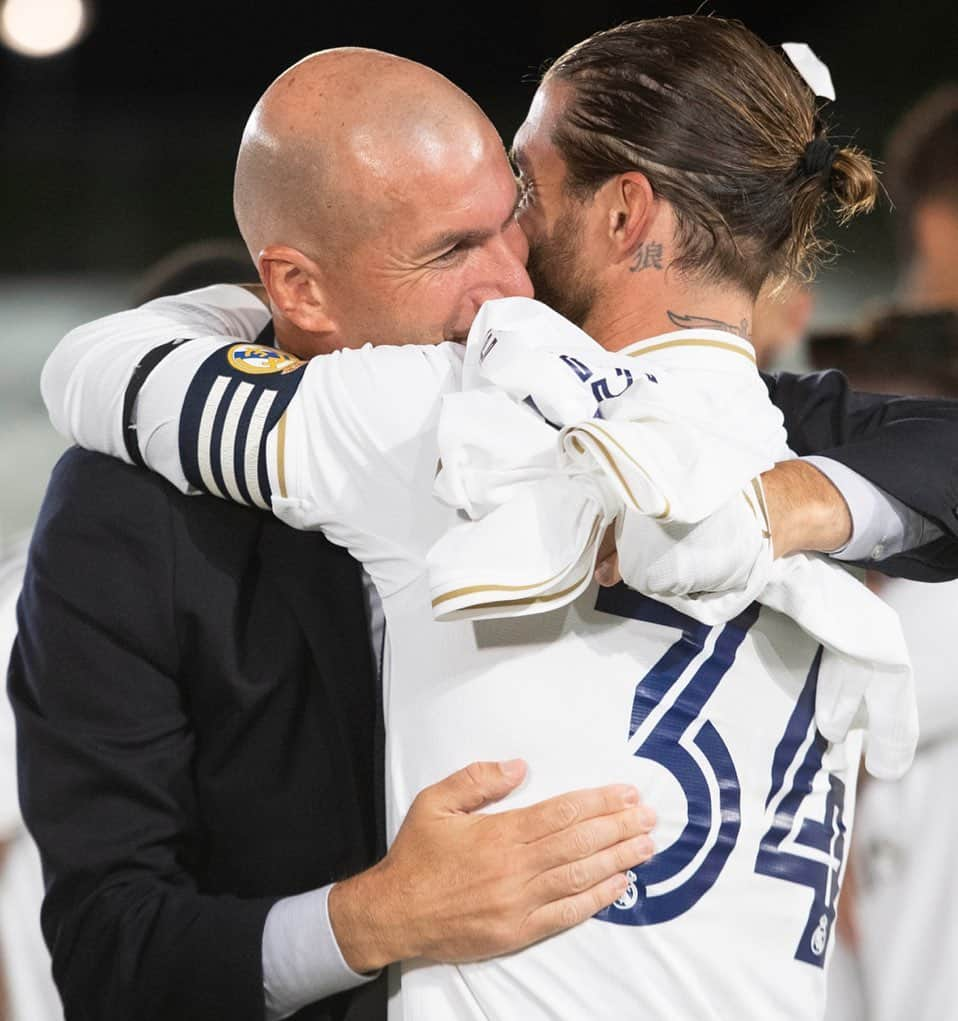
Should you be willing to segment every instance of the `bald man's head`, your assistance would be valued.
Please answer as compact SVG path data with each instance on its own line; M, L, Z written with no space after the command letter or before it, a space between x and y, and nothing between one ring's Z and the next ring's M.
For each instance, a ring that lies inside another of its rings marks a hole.
M266 245L290 245L318 259L328 250L338 255L358 239L373 233L395 205L436 173L455 174L461 163L500 143L493 127L473 100L446 78L421 64L380 51L358 48L340 48L313 53L288 69L267 90L249 117L240 148L234 183L234 208L239 228L255 261Z
M418 63L378 51L350 48L317 52L291 67L269 87L250 117L242 141L235 174L234 206L239 227L268 291L278 338L286 348L302 355L366 343L432 343L464 336L483 300L532 292L525 268L527 245L516 220L518 187L497 132L476 104L448 79Z

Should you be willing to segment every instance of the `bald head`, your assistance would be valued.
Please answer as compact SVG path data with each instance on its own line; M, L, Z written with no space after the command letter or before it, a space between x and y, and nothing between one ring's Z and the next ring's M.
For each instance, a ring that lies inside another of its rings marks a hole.
M288 245L320 261L325 253L340 255L352 245L375 232L398 205L428 191L432 177L456 175L462 167L474 164L488 147L500 145L496 131L477 105L448 79L421 64L383 52L357 48L341 48L314 53L288 69L267 90L251 114L243 136L235 173L234 208L238 225L254 260L268 245Z

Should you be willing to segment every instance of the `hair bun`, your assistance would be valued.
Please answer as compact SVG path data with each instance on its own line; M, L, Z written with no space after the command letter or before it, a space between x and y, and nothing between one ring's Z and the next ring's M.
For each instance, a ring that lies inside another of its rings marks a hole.
M799 164L799 172L802 176L810 178L821 177L826 184L829 180L834 162L839 150L839 146L833 144L824 136L818 136L808 143Z

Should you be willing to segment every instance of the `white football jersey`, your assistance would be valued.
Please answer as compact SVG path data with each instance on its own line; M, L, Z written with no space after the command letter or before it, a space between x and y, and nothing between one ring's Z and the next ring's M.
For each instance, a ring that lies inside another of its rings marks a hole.
M267 316L249 314L233 334L179 345L158 364L137 398L138 441L147 463L180 485L268 507L296 528L319 528L360 559L381 592L388 627L383 699L387 731L387 825L392 839L417 792L474 759L525 758L529 778L495 810L529 804L571 789L616 782L634 783L658 816L655 858L629 872L630 886L618 902L577 928L505 957L459 966L410 961L402 966L401 998L391 1002L391 1017L414 1021L461 1019L812 1019L824 1013L824 973L852 814L859 741L829 747L814 726L815 685L822 650L790 620L755 603L732 622L712 628L624 587L586 590L573 604L550 613L502 620L434 622L424 557L436 539L457 521L457 513L431 495L437 464L436 426L443 394L458 387L462 349L455 346L350 349L304 363L250 343ZM163 317L162 301L101 322L67 339L132 365L145 353L146 316ZM118 405L117 393L91 398L96 360L87 356L72 377L61 420L76 421L91 444L123 457L122 429L85 420L82 407ZM191 331L182 298L151 345L202 333L208 319ZM122 354L123 334L136 339ZM219 291L201 296L215 305Z

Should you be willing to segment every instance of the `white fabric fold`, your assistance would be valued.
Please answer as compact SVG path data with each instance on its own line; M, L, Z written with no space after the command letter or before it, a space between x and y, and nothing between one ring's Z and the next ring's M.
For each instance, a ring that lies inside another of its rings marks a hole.
M658 542L681 542L698 522L707 525L734 510L728 527L750 527L753 561L744 566L740 585L720 593L689 593L677 577L674 596L655 597L710 625L730 619L755 600L789 616L825 647L819 679L816 713L819 728L830 741L841 741L852 726L867 726L866 767L877 777L898 777L909 766L917 739L917 716L909 661L897 615L843 569L818 556L799 555L772 562L765 502L757 476L790 456L780 413L769 401L748 341L718 330L682 330L645 340L617 353L608 352L558 314L531 299L511 298L487 303L476 318L467 342L462 392L445 397L439 428L441 466L434 492L469 518L438 541L428 555L433 611L438 619L516 616L557 608L575 599L590 582L600 544L608 526L615 522L620 568L627 582L640 577L649 552L641 518L661 524Z

